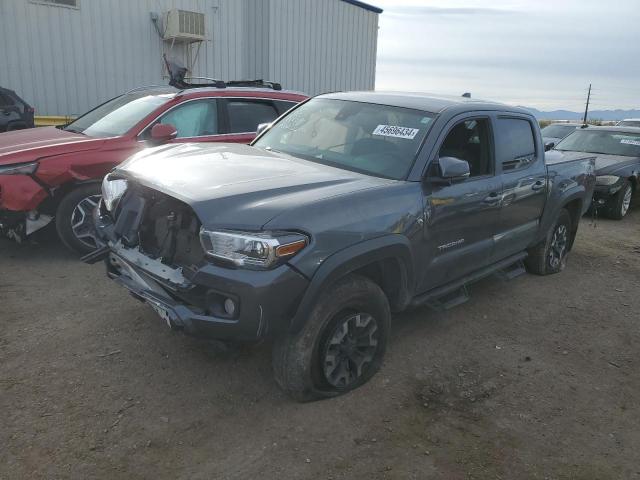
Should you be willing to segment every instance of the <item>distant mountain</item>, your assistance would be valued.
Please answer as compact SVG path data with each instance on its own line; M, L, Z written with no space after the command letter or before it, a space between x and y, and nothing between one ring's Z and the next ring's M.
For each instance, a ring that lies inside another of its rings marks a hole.
M640 110L635 109L627 110L618 110L590 110L588 114L589 119L595 119L607 121L618 120L626 118L640 118ZM534 114L538 120L581 120L585 112L576 112L564 110L544 111L540 111L536 109L527 107L521 107L525 108L534 113Z

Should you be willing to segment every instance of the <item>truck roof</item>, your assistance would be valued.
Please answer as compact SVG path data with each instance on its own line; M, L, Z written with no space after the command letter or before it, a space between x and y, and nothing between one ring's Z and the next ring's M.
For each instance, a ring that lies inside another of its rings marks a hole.
M503 110L533 115L525 109L495 102L459 96L436 95L427 93L370 91L354 91L352 92L340 92L321 95L318 98L325 98L372 103L422 110L433 113L439 113L450 108L458 107L462 110Z

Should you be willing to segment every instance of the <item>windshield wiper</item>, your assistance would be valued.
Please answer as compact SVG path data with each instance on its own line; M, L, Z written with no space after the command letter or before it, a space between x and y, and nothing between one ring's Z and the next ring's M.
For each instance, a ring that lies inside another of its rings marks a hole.
M83 133L83 131L76 129L66 127L66 128L62 129L69 132L85 135L87 135Z

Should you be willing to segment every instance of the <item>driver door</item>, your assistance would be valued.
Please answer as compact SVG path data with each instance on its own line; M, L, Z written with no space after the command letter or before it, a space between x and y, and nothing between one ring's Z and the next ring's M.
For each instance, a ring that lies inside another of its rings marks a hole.
M473 116L452 121L439 141L439 146L429 168L424 183L424 200L425 208L424 229L423 276L420 282L420 291L424 292L460 278L491 263L494 244L494 235L498 232L502 193L501 177L497 174L490 117ZM467 178L456 179L448 183L434 178L438 176L437 159L446 156L468 161L470 174Z

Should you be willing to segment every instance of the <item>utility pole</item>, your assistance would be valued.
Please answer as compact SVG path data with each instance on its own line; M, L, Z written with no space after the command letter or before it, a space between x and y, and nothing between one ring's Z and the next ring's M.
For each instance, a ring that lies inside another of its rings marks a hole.
M588 94L587 99L584 116L583 121L583 125L587 125L587 119L589 106L591 89L591 84L589 84Z

